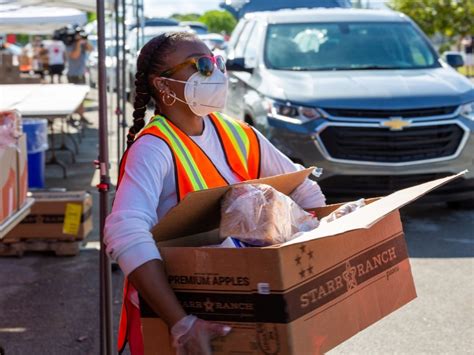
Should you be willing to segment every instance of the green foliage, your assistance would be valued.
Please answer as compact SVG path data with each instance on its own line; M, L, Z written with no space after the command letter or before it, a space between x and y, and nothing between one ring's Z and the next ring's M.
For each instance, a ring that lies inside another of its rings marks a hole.
M97 18L97 14L94 12L87 12L87 23L89 23L95 21Z
M16 37L16 43L21 45L25 45L29 43L30 37L28 34L17 34Z
M178 21L199 21L200 15L195 13L184 14L180 14L176 13L170 17Z
M393 9L404 13L413 19L422 29L427 35L431 36L435 34L440 34L448 38L453 42L457 39L469 34L474 33L474 0L391 0L390 5Z
M222 10L224 11L216 10L212 10L204 13L199 19L199 21L204 23L208 26L209 32L219 33L223 31L228 34L230 34L236 25L236 19L228 11Z

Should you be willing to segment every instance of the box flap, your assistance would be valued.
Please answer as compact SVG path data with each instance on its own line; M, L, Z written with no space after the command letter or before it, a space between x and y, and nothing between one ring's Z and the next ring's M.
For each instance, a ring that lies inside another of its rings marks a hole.
M334 221L320 226L312 231L304 233L299 237L281 245L284 246L316 239L336 235L356 229L369 228L388 214L402 207L435 189L465 174L468 171L466 170L457 174L431 181L408 188L397 191L357 210Z
M230 188L230 186L203 190L190 193L176 206L170 210L158 224L151 231L156 241L163 241L208 231L218 227L220 219L220 201L223 196ZM301 171L253 180L242 182L245 184L257 183L266 184L287 195L288 195L306 179L312 172L315 168L309 168Z

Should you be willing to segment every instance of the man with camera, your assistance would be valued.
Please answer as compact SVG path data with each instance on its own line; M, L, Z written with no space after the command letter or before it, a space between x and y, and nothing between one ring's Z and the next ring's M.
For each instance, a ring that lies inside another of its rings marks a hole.
M75 84L86 84L85 76L87 59L87 53L93 51L93 46L87 41L87 37L79 33L75 34L74 42L66 47L67 52L68 56L68 68L67 77L69 82Z
M74 41L66 46L66 49L68 57L68 65L67 78L69 83L85 85L86 83L85 75L86 71L87 58L88 52L92 52L93 47L87 39L87 36L77 31L74 38ZM78 109L77 112L80 115L81 121L87 124L91 124L84 116L84 109L82 104Z

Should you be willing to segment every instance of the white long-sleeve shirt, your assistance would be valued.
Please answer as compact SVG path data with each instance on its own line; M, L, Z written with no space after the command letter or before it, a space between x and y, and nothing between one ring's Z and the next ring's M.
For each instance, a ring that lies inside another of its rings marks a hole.
M105 241L109 255L118 262L123 272L127 275L141 265L151 260L161 258L150 231L167 212L177 204L177 199L172 154L168 146L160 139L151 135L147 135L137 140L132 146L129 151L124 173L113 206L112 211L106 220L105 229ZM218 136L209 118L205 116L203 133L198 136L191 136L194 142L200 146L212 161L220 172L229 183L238 183L238 179L227 164ZM256 131L261 146L261 178L296 171L304 168L300 165L295 164L271 144L263 135ZM289 196L303 208L313 208L325 205L325 198L316 182L307 179Z

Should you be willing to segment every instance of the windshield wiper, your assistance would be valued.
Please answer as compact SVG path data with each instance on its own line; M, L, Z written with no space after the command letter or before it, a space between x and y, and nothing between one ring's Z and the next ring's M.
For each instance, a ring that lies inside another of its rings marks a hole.
M333 71L356 70L371 70L394 69L404 69L401 67L390 66L376 65L367 65L369 66L349 67L321 67L317 68L305 67L279 67L278 70L304 71Z
M366 66L350 67L345 70L372 70L389 69L402 69L404 68L394 66L374 65L368 65Z

